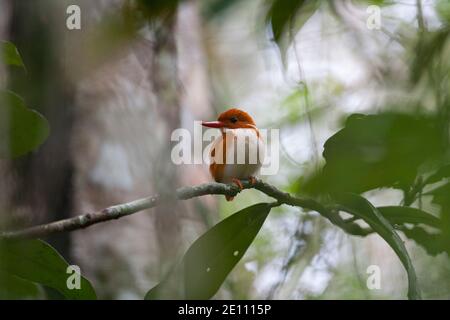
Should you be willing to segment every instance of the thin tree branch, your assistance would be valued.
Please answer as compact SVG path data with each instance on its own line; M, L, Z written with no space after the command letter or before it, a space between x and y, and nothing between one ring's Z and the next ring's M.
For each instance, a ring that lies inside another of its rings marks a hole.
M176 200L185 200L206 195L221 195L236 196L241 190L234 184L208 183L195 186L178 188L175 193L175 197L164 197L157 195L136 200L129 202L108 207L96 212L83 214L70 218L36 226L20 230L0 232L0 239L11 239L36 238L48 236L56 233L72 231L86 228L95 224L121 218L144 210L152 208L164 202ZM285 204L302 208L308 210L316 211L328 219L334 224L340 227L350 234L364 236L369 232L355 223L347 222L339 216L338 211L324 206L312 198L307 198L295 197L287 193L280 190L273 186L258 179L256 179L254 184L248 181L242 181L243 189L256 189L277 200L276 205Z
M425 30L426 32L426 27L424 17L423 15L422 2L421 0L416 0L417 14L417 18L419 30L422 34Z

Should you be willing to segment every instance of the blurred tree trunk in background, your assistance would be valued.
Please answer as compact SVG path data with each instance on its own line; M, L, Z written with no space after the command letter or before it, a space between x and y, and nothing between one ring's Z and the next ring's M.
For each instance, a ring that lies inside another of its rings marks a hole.
M0 39L6 39L8 26L9 22L10 12L10 8L9 3L5 0L0 0ZM0 65L0 88L4 88L7 79L6 78L6 71L3 65ZM0 200L0 204L3 203Z
M186 32L199 32L178 27L178 16L186 20L183 10L194 11L190 18L200 19L193 3L181 9L179 13L155 29L146 30L142 39L132 42L119 58L110 60L82 81L77 91L75 125L72 145L75 165L75 212L86 212L112 204L130 200L150 194L164 194L183 184L179 170L170 160L170 137L173 130L180 127L182 114L204 114L209 105L199 106L185 103L183 91L195 91L195 95L203 96L207 93L206 83L195 86L179 81L183 77L178 68L179 58L177 40L187 36ZM123 220L119 222L96 227L73 234L74 251L83 271L99 285L103 297L138 298L159 281L200 230L204 228L204 223L188 204L174 202ZM185 182L192 184L201 182L203 176L206 181L204 168L188 168L181 173L184 177L192 169L192 180ZM204 66L188 61L192 68L204 68L200 72L205 72ZM199 41L188 43L193 47L202 45ZM96 6L100 16L104 8Z
M12 175L10 172L10 165L9 161L4 160L0 158L0 174L2 175L2 179L0 179L0 226L8 226L9 222L11 221L11 217L6 214L9 210L9 201L11 198L11 185ZM6 39L10 14L10 8L8 0L0 0L0 39ZM6 86L7 78L6 67L2 64L0 64L0 89L4 89Z
M61 68L61 59L60 55L61 47L61 28L55 28L65 18L56 16L58 4L46 1L10 1L4 3L10 14L9 23L5 36L17 46L26 65L27 71L15 70L9 75L8 88L22 96L28 105L45 115L51 125L52 134L39 151L5 163L5 185L3 189L7 190L8 198L4 203L12 217L12 224L34 224L56 219L66 218L70 215L71 207L71 198L72 161L69 150L69 144L71 137L72 114L74 93L73 86L67 80L64 72ZM69 256L70 252L69 248L68 235L59 235L52 238L52 242L63 255Z
M39 151L13 162L12 184L2 187L2 196L10 195L7 202L12 212L20 212L27 220L27 224L36 224L98 209L153 194L169 193L181 185L205 182L208 178L206 166L186 166L181 172L170 160L171 145L170 138L173 130L183 126L182 119L191 125L193 120L212 115L210 109L205 61L202 57L202 40L200 36L200 17L196 2L187 2L178 8L176 14L156 27L145 28L140 37L131 40L117 52L107 52L91 69L80 71L88 64L90 49L80 45L100 28L113 9L121 12L123 1L92 2L88 1L75 1L82 9L82 30L68 31L65 26L67 1L10 1L12 8L9 39L15 43L22 54L28 70L26 75L11 75L11 88L23 94L29 105L43 113L50 122L51 136ZM100 298L142 298L146 291L158 282L185 249L205 227L208 219L199 214L214 203L206 203L204 199L197 199L190 202L172 203L132 216L72 233L70 246L67 235L50 239L71 263L79 265L83 274L92 280Z

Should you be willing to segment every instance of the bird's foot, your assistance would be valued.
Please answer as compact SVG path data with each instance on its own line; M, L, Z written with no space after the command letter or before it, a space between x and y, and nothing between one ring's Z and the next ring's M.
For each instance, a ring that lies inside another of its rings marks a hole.
M232 183L236 184L238 186L240 190L243 190L244 188L242 183L239 179L235 178L233 178L232 181Z

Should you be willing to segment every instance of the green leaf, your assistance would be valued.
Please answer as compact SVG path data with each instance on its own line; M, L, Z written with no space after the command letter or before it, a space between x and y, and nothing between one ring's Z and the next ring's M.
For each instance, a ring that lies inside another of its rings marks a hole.
M209 299L216 293L228 275L239 261L253 241L263 224L271 209L270 204L262 203L245 208L220 222L195 241L187 251L180 264L169 273L168 277L147 293L145 299Z
M450 182L447 182L423 194L426 195L431 195L432 197L432 203L439 205L441 208L441 219L446 218L447 218L447 222L450 222Z
M38 286L38 285L32 282L24 280L16 276L0 271L0 300L6 300L29 299L38 299L43 297L42 290Z
M96 299L96 295L92 286L86 278L82 277L80 281L81 284L80 289L69 289L67 285L67 279L71 274L67 273L68 264L60 254L46 242L39 240L4 240L0 242L0 270L23 279L44 285L57 290L68 299Z
M398 224L398 225L407 223L414 224L424 224L438 229L441 227L441 223L440 219L430 214L419 209L410 207L402 206L385 206L383 207L377 207L377 210L392 224Z
M304 190L310 193L321 193L345 191L359 193L382 187L392 187L406 190L416 179L419 167L428 161L432 161L440 158L445 150L443 135L437 117L389 112L373 115L354 114L348 117L344 127L325 142L323 155L326 161L324 168L305 183Z
M445 178L449 178L450 176L450 165L448 164L439 168L436 172L431 175L426 179L425 184L430 184L438 182L443 179Z
M280 48L283 58L285 52L293 37L303 26L316 11L320 5L321 1L319 0L273 0L265 18L269 21L272 28L273 38Z
M414 240L417 244L421 246L431 255L436 255L442 252L450 252L450 247L443 236L446 231L443 227L443 223L442 220L428 213L416 208L401 206L387 206L385 207L377 207L378 211L392 224L401 226L400 229L408 238ZM420 226L420 224L426 225L438 229L434 232L428 232ZM405 224L414 224L413 228L408 228Z
M271 24L274 39L277 43L279 41L282 35L286 30L291 22L293 18L306 2L305 0L274 0L268 12L267 17Z
M15 94L9 91L0 91L0 157L16 157L27 153L35 149L45 141L49 134L49 125L47 121L42 115L26 106L22 98Z
M450 182L446 182L445 184L441 185L426 193L424 195L432 195L432 203L436 204L440 206L440 218L442 234L443 241L446 247L450 249L450 196L449 198L450 192Z
M435 255L439 254L443 252L447 252L447 254L450 254L450 246L448 242L445 237L443 237L441 233L430 233L418 226L416 226L410 229L401 229L405 236L413 240L418 244L422 246L427 252L427 253L431 255Z
M425 195L429 195L433 196L432 202L441 206L444 208L450 207L450 196L449 198L450 190L450 182L447 182L423 194Z
M4 62L6 64L25 68L25 66L19 53L17 49L14 44L11 43L6 41L0 41L0 60Z
M407 251L402 240L387 219L366 199L358 195L350 193L340 193L334 195L334 198L344 211L352 214L357 217L362 219L377 233L388 243L397 255L405 268L408 276L408 299L420 299L420 293L417 282L416 274L413 266Z

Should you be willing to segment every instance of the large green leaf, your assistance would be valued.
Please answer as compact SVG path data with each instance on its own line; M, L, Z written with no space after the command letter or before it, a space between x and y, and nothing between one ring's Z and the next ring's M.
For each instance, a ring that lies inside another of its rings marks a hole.
M439 158L445 150L443 136L438 119L424 115L417 115L388 112L375 115L365 115L353 114L347 120L344 128L335 134L325 142L323 155L326 161L323 170L310 179L304 186L304 190L313 193L346 191L360 193L373 189L383 187L393 187L405 190L415 182L420 165Z
M21 57L16 47L12 43L5 41L0 41L0 61L3 61L5 64L10 65L21 67L25 67Z
M0 271L26 280L45 285L58 291L68 299L96 299L96 295L92 286L86 278L81 277L81 284L80 289L69 289L67 285L67 279L72 274L67 273L68 264L60 254L46 242L39 240L2 240L0 243Z
M38 299L43 297L42 291L37 284L20 278L14 275L4 272L0 271L0 300L5 300L28 299Z
M179 265L169 273L168 277L147 293L145 299L209 299L217 292L227 276L245 253L259 231L271 209L270 204L261 203L246 208L234 214L220 222L195 241L187 251Z
M27 107L21 97L9 91L0 91L0 157L16 157L29 152L35 149L45 141L49 134L49 125L46 119L39 113Z
M377 233L388 243L395 252L406 269L408 276L408 299L420 299L420 293L417 282L416 274L413 266L407 251L402 240L387 219L366 199L356 194L348 193L340 193L334 195L334 198L344 211L352 214L357 217L362 219Z

